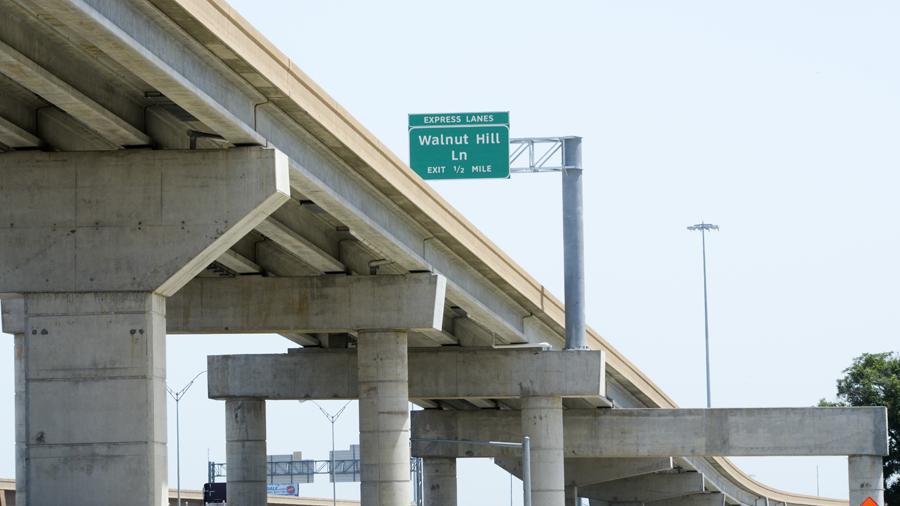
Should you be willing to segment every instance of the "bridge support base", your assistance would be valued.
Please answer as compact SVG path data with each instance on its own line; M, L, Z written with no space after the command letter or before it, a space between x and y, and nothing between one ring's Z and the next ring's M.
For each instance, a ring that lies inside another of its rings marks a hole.
M521 414L522 434L531 437L531 464L532 502L533 506L565 506L564 477L564 460L562 399L558 397L523 397Z
M427 458L422 460L424 465L424 497L426 506L457 506L457 466L456 459L448 458Z
M26 442L20 447L19 468L24 474L29 504L57 504L63 496L70 505L133 505L158 506L167 502L165 364L165 302L161 296L140 292L38 294L25 295L25 334L17 351L23 359L24 394L17 404L21 434Z
M357 353L359 394L359 422L361 453L361 506L408 506L411 500L409 435L410 423L408 389L408 369L407 334L403 332L359 332Z
M258 399L226 400L226 431L227 495L228 503L243 506L267 506L266 474L266 432L265 401Z
M876 502L878 506L884 506L884 491L883 460L881 456L858 455L850 455L848 459L849 483L849 506L862 506L869 497Z

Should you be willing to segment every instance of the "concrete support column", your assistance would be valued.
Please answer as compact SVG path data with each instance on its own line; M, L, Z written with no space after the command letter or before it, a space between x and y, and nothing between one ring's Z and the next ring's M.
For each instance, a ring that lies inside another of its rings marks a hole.
M424 470L423 476L424 482L424 500L426 506L457 506L457 466L456 459L450 458L423 458Z
M564 479L564 453L562 399L558 397L523 397L521 414L522 434L530 437L531 455L532 502L533 506L563 506L565 502Z
M577 486L573 485L565 485L565 506L580 506L580 500L577 494L578 490Z
M163 297L147 292L28 293L25 298L25 334L16 352L21 359L24 382L23 399L16 404L23 412L24 447L20 447L19 468L26 478L25 492L30 505L57 504L63 497L66 504L76 506L122 505L161 506L168 503L167 469L165 375L165 302Z
M27 505L27 452L26 448L27 442L26 434L27 422L27 398L25 366L25 333L15 333L14 338L14 377L15 399L15 453L16 465L15 470L16 498L17 504Z
M361 454L361 506L408 506L411 500L409 435L410 423L408 392L408 369L407 336L405 332L359 332L357 353L359 393L359 419Z
M226 401L226 424L227 502L238 506L263 506L267 505L266 474L266 430L265 401L260 399L235 399Z
M884 487L885 483L883 475L883 458L879 456L859 455L850 455L848 459L849 483L849 506L858 506L863 505L867 498L871 498L880 506L884 506Z

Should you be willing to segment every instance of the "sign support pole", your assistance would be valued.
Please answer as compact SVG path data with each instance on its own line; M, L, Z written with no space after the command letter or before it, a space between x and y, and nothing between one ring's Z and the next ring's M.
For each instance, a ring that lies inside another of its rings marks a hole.
M562 188L563 226L565 314L565 350L580 350L587 349L585 338L586 330L585 313L584 248L582 175L581 137L564 137L562 141Z
M588 349L586 341L583 208L582 159L582 138L574 136L566 137L542 137L510 139L511 150L510 157L510 173L529 173L562 172L563 241L564 259L565 350L581 350ZM555 165L555 160L559 160L559 165Z

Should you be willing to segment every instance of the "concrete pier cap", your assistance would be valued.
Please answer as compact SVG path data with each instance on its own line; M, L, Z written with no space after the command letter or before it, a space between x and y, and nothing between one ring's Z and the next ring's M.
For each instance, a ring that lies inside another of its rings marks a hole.
M68 505L135 504L159 506L168 496L165 378L166 300L289 198L288 159L282 152L264 148L239 148L224 150L126 150L102 152L17 152L0 155L0 196L6 215L0 226L0 284L4 329L16 333L16 365L17 485L20 503L55 504L64 496Z
M414 399L500 399L539 395L564 398L605 399L605 361L603 351L547 351L523 349L499 350L491 349L446 347L409 349L409 398ZM208 356L208 395L214 399L250 397L272 399L356 399L359 395L356 365L358 351L350 349L312 349L292 353L269 355L264 354Z

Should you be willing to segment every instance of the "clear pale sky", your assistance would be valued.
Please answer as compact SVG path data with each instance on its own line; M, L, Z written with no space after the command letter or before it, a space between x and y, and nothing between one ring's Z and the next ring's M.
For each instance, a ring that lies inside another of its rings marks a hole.
M899 3L886 1L620 2L334 2L235 0L233 6L404 160L407 156L407 113L510 110L512 137L578 135L584 137L588 321L685 408L705 405L700 238L684 228L702 219L722 226L708 240L713 402L714 407L807 406L834 396L836 379L859 353L900 350L898 201L900 120ZM436 189L555 294L562 295L562 255L559 176L515 175L511 180L434 183ZM207 453L216 461L224 460L224 404L205 399L206 381L201 377L182 403L182 483L195 490L205 481ZM817 465L822 495L847 498L846 458L746 459L736 459L754 478L787 491L815 494ZM281 352L290 343L277 336L173 336L168 342L169 383L178 388L204 367L206 353ZM270 402L268 406L269 453L302 450L307 457L327 459L329 424L310 403ZM460 504L508 504L510 478L487 461L466 461L460 464ZM0 430L0 476L14 476L12 337L0 344ZM338 448L358 442L355 402L337 423ZM169 402L170 484L175 485L175 405ZM331 496L325 480L301 488L303 495ZM358 484L339 484L338 497L358 498ZM341 403L322 403L334 411ZM515 502L522 498L516 481Z

